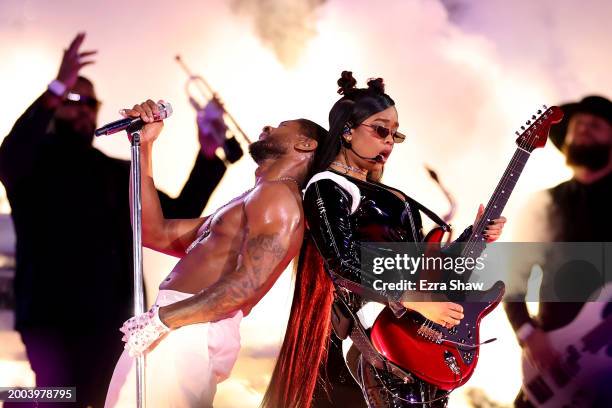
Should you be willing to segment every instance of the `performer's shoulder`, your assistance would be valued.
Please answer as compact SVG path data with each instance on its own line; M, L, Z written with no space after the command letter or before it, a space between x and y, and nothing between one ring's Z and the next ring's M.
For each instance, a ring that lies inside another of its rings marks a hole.
M266 181L258 184L249 194L245 202L246 206L252 210L258 211L262 213L272 211L286 214L290 212L294 212L300 215L300 208L295 195L286 183L278 181Z
M544 191L550 195L554 197L567 193L575 189L576 182L574 179L570 179L560 183L555 186L545 190Z
M322 185L332 183L341 187L347 194L351 198L352 202L351 209L353 213L356 210L361 200L361 192L358 186L346 177L331 171L324 171L316 174L309 180L304 190L305 195L309 188L317 184Z
M349 193L359 192L359 187L349 179L341 175L331 171L324 171L316 174L309 180L304 190L306 191L312 185L323 180L329 180L333 182L341 187Z

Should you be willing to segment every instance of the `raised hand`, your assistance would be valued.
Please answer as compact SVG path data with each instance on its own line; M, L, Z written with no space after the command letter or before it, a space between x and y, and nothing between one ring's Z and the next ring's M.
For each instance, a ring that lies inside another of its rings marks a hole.
M224 144L226 140L226 135L227 127L224 122L223 117L223 108L216 94L206 106L198 111L196 119L198 127L199 140L202 153L209 159L214 157L216 149Z
M87 58L97 53L97 50L81 51L79 50L84 40L86 34L82 32L76 35L67 49L65 49L58 73L56 79L63 83L69 89L73 88L76 82L80 69L87 65L93 64L94 61Z
M121 109L119 112L122 116L136 118L140 117L146 124L141 131L141 143L151 143L155 141L161 132L163 125L163 121L159 120L156 120L160 113L158 103L162 102L161 100L157 103L150 99L140 104L134 105L132 109Z

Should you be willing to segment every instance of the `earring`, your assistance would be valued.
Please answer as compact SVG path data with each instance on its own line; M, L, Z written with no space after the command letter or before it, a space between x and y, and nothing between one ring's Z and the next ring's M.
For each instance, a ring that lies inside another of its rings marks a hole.
M343 134L350 134L351 132L350 128L347 123L347 125L344 126L343 130Z

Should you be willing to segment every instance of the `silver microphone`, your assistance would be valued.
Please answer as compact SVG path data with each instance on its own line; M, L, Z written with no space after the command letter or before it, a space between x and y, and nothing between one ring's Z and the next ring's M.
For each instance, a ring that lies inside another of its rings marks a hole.
M102 127L95 130L95 136L109 135L128 129L131 131L140 130L146 123L139 117L137 118L125 118L109 123ZM154 115L154 120L158 121L166 119L171 116L173 112L171 104L167 102L158 102L159 114Z

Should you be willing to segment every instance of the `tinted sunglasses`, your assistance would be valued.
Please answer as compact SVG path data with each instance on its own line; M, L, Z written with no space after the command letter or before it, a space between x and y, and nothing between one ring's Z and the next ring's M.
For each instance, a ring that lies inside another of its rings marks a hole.
M379 125L373 125L369 124L361 123L362 126L366 126L372 128L381 139L384 139L391 133L395 143L401 143L405 140L406 136L398 131L393 132L389 129L383 126Z
M99 109L101 102L93 97L82 95L75 93L69 92L66 97L66 99L64 102L65 105L85 105L95 110Z

